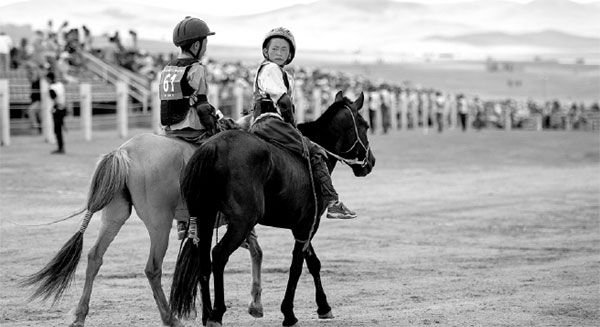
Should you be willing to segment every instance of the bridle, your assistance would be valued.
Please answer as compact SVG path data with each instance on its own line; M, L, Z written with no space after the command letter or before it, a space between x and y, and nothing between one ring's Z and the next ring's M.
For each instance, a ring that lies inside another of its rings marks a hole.
M370 146L365 146L361 139L359 135L357 123L355 118L350 107L346 104L344 104L344 109L347 109L349 111L352 118L356 139L353 144L348 150L339 152L342 154L348 153L353 150L358 144L365 150L365 157L361 160L358 159L358 151L357 153L357 157L353 159L347 159L324 148L323 149L330 155L339 161L350 166L354 165L358 165L362 168L366 166L368 162L368 155L370 150Z

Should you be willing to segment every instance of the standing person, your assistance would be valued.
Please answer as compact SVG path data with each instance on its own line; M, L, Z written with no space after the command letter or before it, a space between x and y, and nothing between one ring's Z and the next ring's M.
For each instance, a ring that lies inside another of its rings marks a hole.
M456 98L456 100L459 118L460 120L461 128L463 132L467 130L468 116L468 107L465 98L463 94L458 94Z
M391 126L390 117L390 95L386 86L380 92L379 96L380 98L380 111L383 133L383 134L387 134L388 130Z
M436 92L435 105L435 109L436 109L435 113L438 132L441 133L443 130L444 121L443 120L444 116L445 104L445 100L446 100L443 94L439 91Z
M10 68L11 59L10 58L10 53L13 46L13 42L11 37L4 32L0 32L0 73L8 73Z
M176 25L173 32L173 43L181 49L178 57L168 62L160 74L160 81L159 92L161 103L161 122L167 136L178 137L192 143L200 144L214 133L216 128L213 119L214 115L220 114L208 101L207 96L208 92L207 71L200 61L207 50L207 36L214 35L205 22L197 18L193 18L188 16Z
M251 127L250 131L268 141L282 146L300 155L304 155L304 145L308 147L311 165L315 181L320 186L321 194L328 202L327 211L327 218L336 219L352 219L357 217L356 213L347 208L339 199L338 193L334 189L330 175L324 159L326 154L322 148L304 137L296 127L293 98L294 79L289 77L284 67L294 59L296 48L294 36L288 29L281 27L273 29L267 33L263 40L262 47L262 53L265 60L258 67L254 84L254 121Z
M487 118L485 114L485 110L484 105L479 97L475 97L473 100L472 105L472 110L467 106L469 114L474 114L476 123L475 126L476 130L479 131L484 127L486 126L487 122ZM467 126L469 120L467 118ZM463 101L468 104L468 101Z
M50 96L52 103L52 111L54 127L58 149L50 153L54 154L63 154L65 153L63 137L64 118L66 115L66 94L64 84L56 78L55 74L51 70L47 75L50 84L49 89Z
M41 90L40 81L42 74L42 69L38 66L36 62L30 60L26 62L26 69L27 77L29 81L30 85L30 104L28 108L28 116L32 129L40 134L42 133L41 120Z
M380 109L380 100L376 89L373 88L369 94L368 108L369 116L369 122L372 134L375 134L377 126L377 113Z

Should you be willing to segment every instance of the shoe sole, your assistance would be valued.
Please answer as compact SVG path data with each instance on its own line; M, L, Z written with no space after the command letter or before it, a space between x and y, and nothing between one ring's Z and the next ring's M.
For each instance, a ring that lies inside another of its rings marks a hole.
M353 219L357 218L357 215L353 215L335 214L327 214L327 218L332 219L344 219L348 220L349 219Z

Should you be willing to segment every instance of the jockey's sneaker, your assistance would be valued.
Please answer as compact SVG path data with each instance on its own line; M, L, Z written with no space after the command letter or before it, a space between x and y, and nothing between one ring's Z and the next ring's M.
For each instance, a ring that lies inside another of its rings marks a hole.
M177 224L177 230L178 240L182 240L186 237L187 233L187 222L183 221L178 221Z
M327 218L332 219L352 219L357 218L357 214L348 208L340 201L331 202L328 208Z

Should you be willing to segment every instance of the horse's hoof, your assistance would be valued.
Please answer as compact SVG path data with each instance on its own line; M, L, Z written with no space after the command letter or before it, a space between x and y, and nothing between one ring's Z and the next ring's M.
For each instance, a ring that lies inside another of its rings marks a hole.
M294 317L294 318L288 320L290 321L284 321L282 325L285 327L300 327L298 319Z
M332 319L334 318L334 314L333 316L332 311L327 312L329 313L323 314L319 314L318 317L320 319Z
M250 305L248 309L248 312L252 317L257 318L262 318L264 315L263 311L263 307L259 305Z
M206 327L222 327L222 324L218 322L212 321L209 320L207 323Z
M74 322L70 324L69 327L84 327L84 322Z

